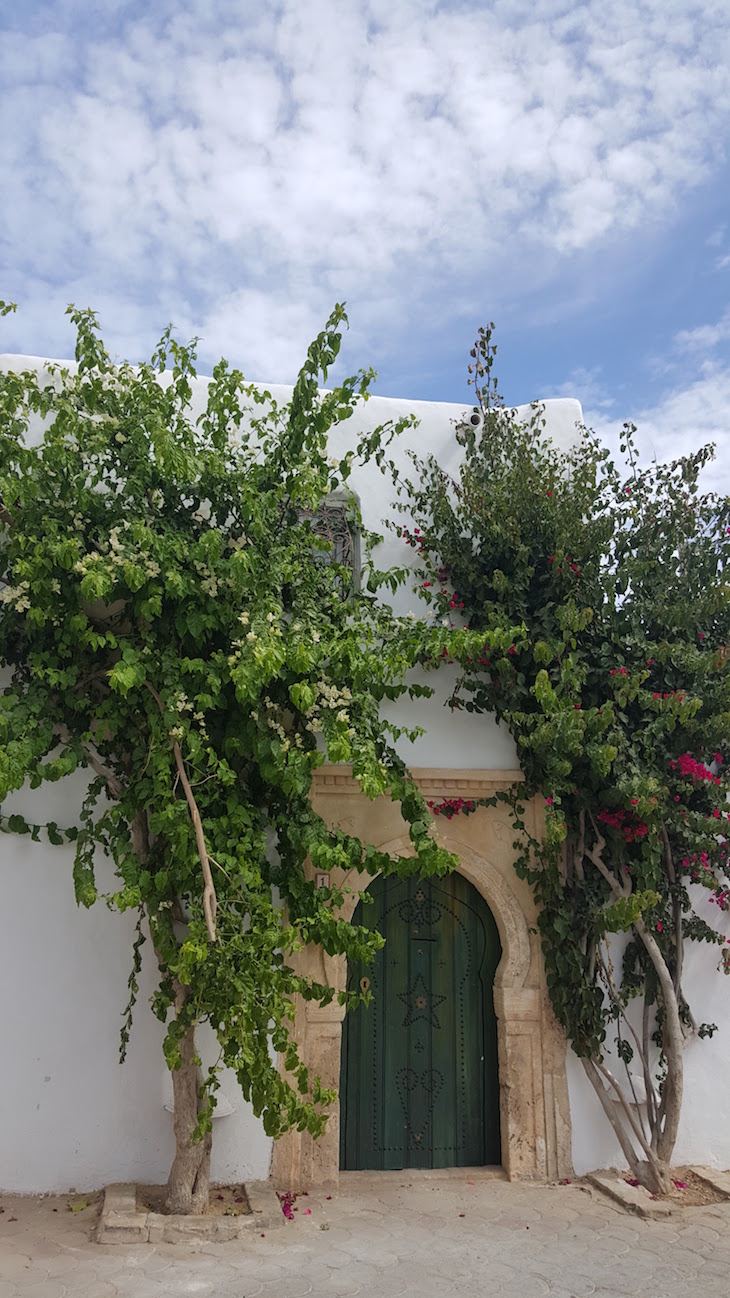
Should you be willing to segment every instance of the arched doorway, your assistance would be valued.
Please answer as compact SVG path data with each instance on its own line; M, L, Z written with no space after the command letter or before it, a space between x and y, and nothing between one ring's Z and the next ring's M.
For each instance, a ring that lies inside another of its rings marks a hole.
M343 1033L340 1096L340 1167L349 1170L474 1166L500 1163L499 1100L496 1020L493 993L494 975L502 952L496 925L486 902L464 876L455 873L444 878L420 879L376 878L368 890L373 903L359 902L352 922L380 931L387 941L371 966L353 965L348 972L348 988L360 986L372 991L373 1002L346 1015Z

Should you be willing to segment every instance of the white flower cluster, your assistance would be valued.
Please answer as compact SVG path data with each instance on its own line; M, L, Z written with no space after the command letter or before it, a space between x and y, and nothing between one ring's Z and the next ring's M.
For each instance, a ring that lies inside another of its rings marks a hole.
M292 737L287 731L283 723L283 715L279 707L267 696L263 701L267 712L266 721L267 726L278 736L283 751L288 752L292 746ZM293 747L301 749L303 745L302 736L298 733L293 736ZM252 717L257 720L259 714L252 712Z
M29 595L30 585L28 581L20 581L17 586L6 586L0 593L0 603L14 605L17 612L26 612L30 607L30 599Z
M183 713L189 713L198 724L198 728L201 735L206 740L209 738L205 723L205 716L203 712L195 710L193 704L184 691L180 690L175 696L174 701L174 706L177 712L182 716ZM180 738L183 733L182 728L175 726L175 737ZM180 732L179 736L177 733L178 729Z
M341 689L333 683L329 683L325 680L321 680L315 684L315 689L321 700L322 705L333 709L338 707L341 702L348 703L352 701L352 695L350 690L346 687Z
M352 700L352 694L348 687L340 688L332 682L321 680L315 684L315 690L317 694L317 701L305 714L307 718L306 728L312 733L320 733L322 729L321 712L325 708L336 713L335 718L337 722L348 726L348 735L355 735L355 729L349 725L350 719L347 706Z
M217 596L218 592L218 580L216 574L200 561L196 560L194 566L201 578L201 586L202 590L213 598Z
M132 562L143 570L148 578L153 578L159 575L161 569L159 564L149 556L139 551L132 541L133 548L130 553L129 539L121 535L131 529L131 523L126 520L110 530L108 541L108 550L95 550L83 556L74 566L74 570L83 577L96 565L104 564L112 570L121 568L126 562Z

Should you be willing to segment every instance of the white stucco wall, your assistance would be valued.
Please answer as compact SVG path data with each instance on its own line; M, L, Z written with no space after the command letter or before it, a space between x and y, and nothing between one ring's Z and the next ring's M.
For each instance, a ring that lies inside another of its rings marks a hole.
M163 1030L147 1004L155 982L154 958L149 943L145 944L142 981L127 1059L122 1067L118 1062L120 1016L126 1003L134 919L109 912L101 901L86 913L75 906L71 874L72 852L8 835L0 838L0 866L3 884L3 940L0 944L0 985L8 989L3 1004L1 1037L6 1065L0 1072L0 1108L4 1127L0 1148L0 1189L23 1191L64 1190L72 1186L94 1188L109 1181L130 1180L153 1183L166 1180L174 1150L172 1118L163 1103L170 1098L170 1083L161 1050ZM427 678L439 689L436 698L424 704L402 703L393 709L393 719L428 726L428 733L412 747L403 741L402 754L417 766L515 768L516 760L511 738L490 720L441 710L450 691L442 675ZM436 455L445 467L454 468L459 458L452 427L466 406L372 398L344 427L333 452L342 453L355 443L358 433L413 412L420 421L419 428L389 451L405 470L407 444ZM225 1077L221 1088L235 1112L215 1120L212 1173L220 1181L268 1176L272 1143L241 1097L234 1077ZM69 824L83 795L83 783L69 781L9 799L5 810L24 810L31 819ZM371 464L353 474L352 486L360 498L366 527L379 531L394 494L391 483ZM561 445L567 445L582 414L578 402L565 400L546 403L550 432ZM388 532L377 559L384 566L416 561L413 553ZM2 369L40 368L44 362L33 357L0 357ZM196 381L192 413L195 417L205 406L207 381ZM403 612L420 607L405 591L398 598ZM291 387L269 388L280 404L290 399ZM108 862L100 861L99 878L112 880ZM28 440L38 439L41 425L35 424Z
M24 1192L98 1187L110 1181L165 1182L174 1152L172 1116L163 1106L170 1097L169 1076L161 1050L164 1028L152 1015L148 1002L155 985L155 962L149 941L143 949L143 972L127 1060L119 1065L119 1031L131 965L134 917L110 912L101 900L88 912L76 907L71 880L73 849L32 843L28 838L3 834L0 844L3 909L0 979L4 991L1 1024L3 1067L0 1071L0 1189ZM214 1122L213 1177L223 1181L266 1178L270 1166L271 1143L243 1099L232 1076L224 1076L222 1090L236 1111ZM38 816L38 796L42 796L43 818L69 823L72 806L83 798L84 780L74 777L59 785L45 786L42 795L24 793L8 800L5 807ZM113 888L113 871L102 858L96 864L100 890ZM203 1032L200 1049L206 1063L213 1057Z
M698 1022L715 1023L719 1030L711 1038L689 1040L684 1055L685 1078L684 1104L674 1159L675 1165L704 1164L720 1168L730 1168L730 1089L726 1083L730 1072L730 981L718 971L719 947L689 944L686 952L683 983L685 994ZM572 1127L574 1169L578 1176L601 1167L626 1168L626 1162L579 1060L570 1050L567 1059ZM696 887L694 899L698 912L712 928L726 931L728 926L705 890ZM625 941L615 935L611 945L611 956L615 965L620 964ZM623 1065L614 1059L610 1067L619 1081L626 1080ZM609 1031L607 1043L612 1048L614 1035Z
M0 978L4 992L0 1026L4 1065L0 1072L0 1190L34 1191L97 1187L109 1181L159 1182L166 1178L173 1155L172 1116L163 1106L171 1089L161 1050L162 1028L146 1004L155 982L151 945L145 944L143 974L127 1061L118 1065L120 1015L126 1003L134 919L109 912L100 902L88 913L75 908L71 875L72 851L6 835L0 838L3 907ZM730 1166L730 1092L725 1083L730 1063L730 1017L725 979L715 973L716 952L698 951L688 959L688 990L701 988L710 1005L702 1016L721 1025L716 1039L692 1044L687 1051L687 1102L677 1152L678 1159ZM402 742L403 756L418 767L505 769L518 765L511 737L488 718L442 710L451 688L442 672L425 678L438 689L433 700L398 704L392 718L427 727L427 734L412 746ZM460 452L452 427L466 407L373 397L343 429L337 451L352 446L358 433L413 412L421 423L389 452L405 467L408 444L453 470ZM222 1089L235 1111L214 1121L213 1177L220 1180L255 1179L268 1175L272 1144L238 1092L234 1078L225 1077ZM620 1154L578 1061L568 1054L575 1170L621 1164ZM78 779L17 796L5 808L24 810L31 818L69 823L84 786ZM390 482L371 464L355 471L351 484L360 497L366 527L380 531L394 493ZM576 400L547 401L548 434L561 446L569 445L582 412ZM382 566L415 562L415 555L389 532L377 557ZM1 368L41 366L36 358L0 357ZM419 611L417 598L402 591L397 598L400 612ZM206 381L196 382L195 414L204 406ZM287 401L291 388L270 388L277 401ZM101 861L98 878L111 880L108 864Z

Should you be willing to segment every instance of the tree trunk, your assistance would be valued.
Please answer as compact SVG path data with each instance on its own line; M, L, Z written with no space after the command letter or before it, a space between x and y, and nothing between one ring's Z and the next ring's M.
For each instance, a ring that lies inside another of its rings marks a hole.
M660 1161L668 1166L674 1151L680 1121L683 1091L683 1054L685 1042L679 1011L678 993L670 973L656 942L642 920L638 920L635 926L656 971L661 991L664 1012L663 1033L663 1047L667 1065L660 1110L661 1121L658 1125L655 1147Z
M195 1027L191 1026L180 1041L181 1067L171 1072L173 1091L176 1153L167 1183L165 1211L170 1214L188 1215L206 1212L209 1206L209 1186L212 1134L208 1131L201 1141L193 1142L192 1137L197 1122L199 1109L199 1093L202 1079L200 1069L196 1062ZM148 864L150 849L150 839L147 817L144 812L137 812L131 825L132 842L142 864ZM185 1001L185 988L175 979L175 1010L179 1013ZM151 924L151 935L160 970L165 967L154 939L154 928ZM181 913L180 902L176 898L173 914Z
M660 1103L656 1112L649 1114L650 1142L645 1139L640 1126L631 1113L630 1101L598 1061L582 1059L584 1069L595 1090L632 1170L638 1181L654 1195L663 1196L671 1190L670 1167L678 1132L683 1094L683 1055L684 1043L677 988L657 942L641 918L633 924L637 936L643 944L657 976L663 1012L662 1043L666 1067ZM616 1105L604 1083L609 1077L623 1113Z
M581 1064L599 1099L631 1170L638 1181L655 1196L667 1195L671 1186L668 1163L661 1158L642 1137L638 1125L619 1110L610 1093L595 1062L591 1059L582 1057ZM624 1097L623 1109L627 1108L629 1101ZM619 1087L614 1083L618 1099Z
M171 1214L205 1213L209 1205L209 1182L212 1135L208 1132L201 1141L193 1142L192 1135L198 1119L199 1097L201 1074L195 1059L195 1029L190 1027L180 1042L182 1061L180 1068L172 1071L174 1102L174 1131L176 1143L176 1153L167 1184L165 1211Z

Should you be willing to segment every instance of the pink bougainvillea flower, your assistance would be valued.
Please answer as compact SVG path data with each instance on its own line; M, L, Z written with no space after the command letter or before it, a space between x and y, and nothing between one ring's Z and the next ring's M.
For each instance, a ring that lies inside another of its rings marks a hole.
M677 1189L688 1189L688 1184L680 1180L674 1179L673 1183Z
M639 1185L639 1181L633 1177L625 1177L624 1179L627 1184L631 1186L636 1187Z

